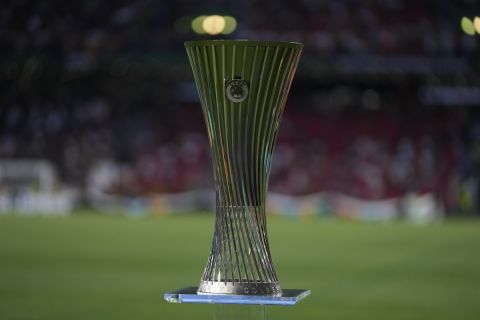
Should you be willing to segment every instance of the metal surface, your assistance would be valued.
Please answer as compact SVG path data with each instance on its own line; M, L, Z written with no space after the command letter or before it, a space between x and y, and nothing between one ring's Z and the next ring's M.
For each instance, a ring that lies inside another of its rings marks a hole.
M198 293L207 293L253 295L281 295L282 291L271 258L268 241L265 214L265 206L272 155L279 126L289 90L299 59L303 45L298 43L266 41L228 40L192 41L185 44L194 75L207 127L212 154L216 192L216 220L211 252L198 289Z
M291 306L302 300L310 294L310 290L298 289L283 289L281 295L240 295L218 294L197 294L197 287L188 287L176 291L164 294L164 299L169 302L174 303L189 303L212 304L233 304L256 305L276 305Z

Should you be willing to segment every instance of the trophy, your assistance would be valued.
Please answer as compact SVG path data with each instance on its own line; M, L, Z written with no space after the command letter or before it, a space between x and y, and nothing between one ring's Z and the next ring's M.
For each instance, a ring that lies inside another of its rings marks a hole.
M165 295L166 301L229 304L293 304L309 294L308 290L282 289L276 274L269 248L265 207L272 156L279 127L289 91L303 46L299 43L271 41L227 40L186 41L185 45L194 76L206 124L211 150L216 196L216 210L215 227L210 255L198 287L190 287Z

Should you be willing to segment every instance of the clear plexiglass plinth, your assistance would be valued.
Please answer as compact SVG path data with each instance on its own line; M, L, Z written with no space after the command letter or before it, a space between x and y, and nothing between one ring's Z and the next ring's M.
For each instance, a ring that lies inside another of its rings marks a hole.
M283 289L282 296L241 295L219 294L197 294L197 287L187 287L182 289L164 294L164 297L167 302L174 303L189 303L212 304L237 304L260 305L282 305L287 306L295 304L306 297L310 294L310 290L302 289Z

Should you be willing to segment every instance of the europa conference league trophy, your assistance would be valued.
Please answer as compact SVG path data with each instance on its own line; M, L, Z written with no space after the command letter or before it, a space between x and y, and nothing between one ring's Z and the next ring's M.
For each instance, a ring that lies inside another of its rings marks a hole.
M166 301L181 303L215 303L215 319L265 319L265 305L292 305L308 295L310 290L281 289L272 261L267 235L265 208L272 154L290 86L304 45L300 43L269 41L227 40L187 41L185 45L193 71L207 127L211 149L216 193L216 214L215 229L210 256L198 287L188 287L165 295ZM250 306L228 306L224 304L241 304Z

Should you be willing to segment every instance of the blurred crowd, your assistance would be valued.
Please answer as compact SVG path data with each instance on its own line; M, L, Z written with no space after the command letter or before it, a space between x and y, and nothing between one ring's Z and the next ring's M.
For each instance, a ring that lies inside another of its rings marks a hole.
M249 2L249 25L245 32L246 38L270 38L299 39L309 45L307 50L326 55L334 54L401 55L409 54L420 55L449 55L461 53L471 53L479 47L474 38L464 36L456 31L459 21L453 17L472 12L475 1L409 1L392 0L380 1L318 1L314 0L292 1L270 1ZM277 26L273 32L271 25Z
M429 109L419 105L399 106L401 113L394 106L384 105L375 110L368 110L360 105L348 107L336 112L299 105L294 101L289 103L281 128L272 166L270 186L272 191L287 194L309 194L321 191L336 191L363 199L380 199L402 196L412 192L420 194L433 192L449 208L457 206L462 186L477 175L476 169L480 167L480 122L471 122L468 110L463 108ZM110 192L129 194L166 193L213 187L208 141L199 104L191 103L175 104L175 111L168 115L153 108L146 108L135 111L120 107L116 109L107 98L94 97L83 100L64 101L65 104L35 101L14 104L4 107L0 113L2 133L0 137L0 158L46 158L56 164L65 183L77 186L86 186L88 173L97 162L107 160L123 164L122 178L110 187Z
M480 174L480 118L473 106L426 106L419 100L418 89L424 85L478 86L478 37L466 36L459 27L460 16L480 12L479 4L471 0L447 1L367 1L353 0L331 1L227 1L223 2L134 0L117 2L88 0L63 4L56 1L23 1L4 1L0 10L0 159L48 159L54 164L63 183L83 189L87 189L89 173L100 161L108 160L122 165L121 176L109 192L127 194L166 193L213 187L208 142L200 108L196 102L191 74L182 45L185 40L210 37L194 34L190 27L191 18L204 14L228 14L237 17L239 28L232 34L223 38L275 39L299 41L305 43L305 51L287 107L274 157L270 183L272 191L289 194L308 194L321 191L335 191L365 199L382 199L414 193L433 193L449 212L478 209ZM326 78L307 72L313 62L320 64L346 56L370 56L388 66L391 61L380 57L421 57L411 69L421 69L423 73L412 79L406 72L400 75L377 69L378 74L347 70L347 74L339 74L331 65ZM439 57L455 57L460 63L453 63L442 75L420 68L422 64Z

